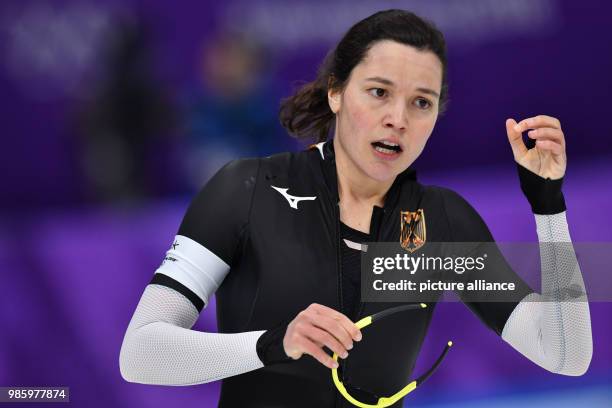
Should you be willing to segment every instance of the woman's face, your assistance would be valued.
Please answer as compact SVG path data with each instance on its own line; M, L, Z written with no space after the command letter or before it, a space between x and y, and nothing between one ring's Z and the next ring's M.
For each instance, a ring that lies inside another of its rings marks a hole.
M384 40L374 44L360 63L354 67L342 92L329 91L328 95L330 107L336 115L336 149L340 148L349 161L364 175L379 181L387 181L408 168L421 153L434 127L438 114L442 75L442 64L436 55L429 51L420 51L413 47L388 40ZM383 140L400 147L384 147Z

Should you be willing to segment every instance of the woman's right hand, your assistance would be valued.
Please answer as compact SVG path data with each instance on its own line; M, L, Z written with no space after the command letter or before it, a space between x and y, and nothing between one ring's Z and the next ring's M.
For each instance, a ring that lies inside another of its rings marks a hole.
M348 350L352 349L354 341L360 341L362 337L360 329L345 315L324 305L313 303L297 315L288 326L283 341L283 346L286 354L295 360L300 358L304 353L310 355L329 368L337 368L338 364L322 349L324 345L342 358L348 358Z

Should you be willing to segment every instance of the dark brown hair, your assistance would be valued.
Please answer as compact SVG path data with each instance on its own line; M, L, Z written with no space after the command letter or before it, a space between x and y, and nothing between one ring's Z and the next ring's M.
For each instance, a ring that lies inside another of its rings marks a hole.
M328 103L328 88L342 90L354 67L361 62L375 42L389 40L412 46L422 51L431 51L439 58L443 69L439 114L444 112L448 99L447 68L446 47L443 34L430 22L409 11L393 9L378 12L358 22L350 28L335 48L330 51L320 66L315 80L304 85L293 95L283 100L280 107L279 118L282 125L293 137L304 138L315 137L317 141L326 141L335 120L335 115L331 110Z

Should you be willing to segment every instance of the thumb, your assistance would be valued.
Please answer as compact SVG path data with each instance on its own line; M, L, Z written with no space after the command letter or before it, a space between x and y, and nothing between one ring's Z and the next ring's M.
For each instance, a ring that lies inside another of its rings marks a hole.
M523 141L521 132L515 130L514 128L517 123L515 120L510 118L506 120L506 128L508 139L512 149L515 160L519 159L526 154L528 150L526 146Z

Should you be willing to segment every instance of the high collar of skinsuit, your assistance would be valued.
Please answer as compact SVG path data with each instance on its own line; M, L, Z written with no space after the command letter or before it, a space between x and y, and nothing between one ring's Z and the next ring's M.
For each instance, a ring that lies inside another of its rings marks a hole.
M334 145L333 140L327 140L322 147L324 173L330 189L337 200L339 200L337 182L337 177ZM392 185L388 191L385 200L385 207L393 206L398 196L401 189L404 184L417 181L416 169L409 167L405 170L397 175ZM317 149L316 145L312 145L311 147Z

